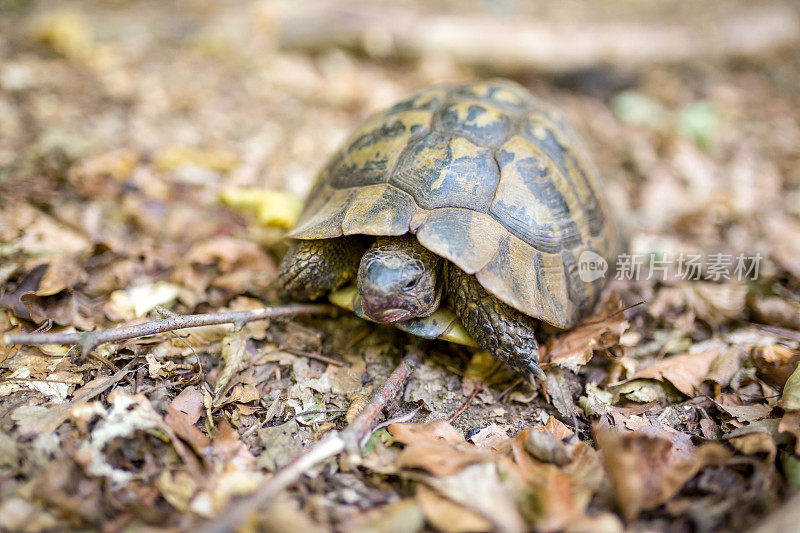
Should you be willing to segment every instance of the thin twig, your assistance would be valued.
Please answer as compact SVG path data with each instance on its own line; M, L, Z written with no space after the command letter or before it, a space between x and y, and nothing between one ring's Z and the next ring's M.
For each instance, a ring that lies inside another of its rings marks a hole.
M503 391L495 398L495 402L500 402L505 396L507 394L516 387L522 383L525 379L520 377L515 380L512 384Z
M484 387L484 383L478 384L473 392L463 406L449 419L449 423L453 423L471 404L474 400L477 395Z
M336 359L317 353L299 349L283 345L279 348L284 351L292 354L309 358L337 366L342 366L345 364L343 361Z
M359 331L345 346L343 349L344 352L347 352L354 347L362 340L368 336L374 329L370 326L366 326Z
M187 341L185 337L179 335L173 331L170 333L187 347L190 349L195 358L200 380L205 381L205 374L197 352L191 344ZM176 313L162 306L159 305L155 307L155 311L160 314L164 318L174 318L178 316Z
M393 424L398 423L404 423L409 421L420 411L420 406L408 412L384 421L372 428L372 430L366 434L364 436L359 443L359 447L363 448L368 444L369 440L376 432Z
M276 307L270 307L253 310L189 315L174 315L140 324L90 332L62 333L11 333L3 335L0 339L4 345L80 345L85 356L95 348L103 344L154 335L160 333L195 327L231 323L239 325L262 319L300 314L323 313L332 312L333 306L314 304L305 304Z
M226 533L238 531L241 525L255 512L269 503L285 489L297 481L308 470L346 450L358 453L358 445L365 434L369 434L377 423L383 409L391 399L398 395L415 367L421 361L422 353L417 348L413 348L377 391L373 395L369 402L348 427L340 432L332 430L270 478L261 483L253 494L230 505L220 513L214 521L199 530L203 533Z
M617 310L609 314L594 320L581 323L579 326L598 324L604 322L610 318L614 316L627 311L633 308L646 303L646 300L642 300L638 302Z

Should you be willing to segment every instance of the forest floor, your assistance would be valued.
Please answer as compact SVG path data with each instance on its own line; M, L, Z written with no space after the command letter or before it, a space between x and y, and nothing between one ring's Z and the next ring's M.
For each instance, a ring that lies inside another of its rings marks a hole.
M600 172L607 197L629 238L629 256L619 261L603 303L585 324L545 339L540 357L548 379L533 387L484 353L439 341L418 345L397 329L369 324L344 311L188 329L99 346L89 356L73 345L0 346L0 531L185 529L223 523L232 504L262 488L279 470L332 430L342 430L409 352L419 348L425 355L381 414L392 423L370 434L360 454L315 464L291 487L244 518L244 530L305 531L670 531L781 530L780 520L798 520L798 505L780 509L800 483L800 372L800 264L800 45L743 54L703 54L674 61L607 63L562 70L559 57L523 70L477 57L466 47L461 57L413 47L395 57L380 30L365 30L354 46L332 26L328 48L304 38L290 8L275 2L124 2L40 3L0 1L0 332L74 332L134 325L166 316L255 309L280 303L272 282L299 204L326 160L366 116L429 84L506 75L561 109L582 134ZM564 2L547 10L541 2L519 14L559 24L580 9L579 24L594 24L584 2ZM436 2L441 17L513 17L515 3L460 6ZM401 2L410 20L431 21L411 2Z

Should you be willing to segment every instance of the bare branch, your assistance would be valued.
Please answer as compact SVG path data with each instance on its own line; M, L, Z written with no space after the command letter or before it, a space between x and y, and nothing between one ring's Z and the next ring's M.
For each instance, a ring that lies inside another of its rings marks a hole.
M796 11L787 5L756 5L737 8L709 3L693 6L694 16L688 17L684 12L674 13L671 4L655 10L647 17L641 17L642 9L632 10L627 19L604 17L600 11L585 20L556 21L523 16L506 17L468 11L444 14L390 3L306 1L301 4L287 3L288 9L277 14L280 44L283 48L313 52L322 52L335 48L349 49L383 58L406 58L447 57L460 64L488 68L495 72L507 74L534 71L559 73L608 65L629 68L702 59L739 57L758 58L770 52L795 45L800 37L800 19Z
M264 481L253 494L230 505L218 515L216 519L201 529L201 533L228 533L237 531L250 515L269 503L285 489L297 481L306 471L346 450L355 453L359 452L359 442L372 431L380 418L382 409L388 404L389 400L398 396L412 372L421 360L422 352L414 346L384 383L373 395L369 402L348 427L340 432L332 430L270 478Z
M80 345L84 355L103 344L154 335L160 333L188 328L231 323L239 326L249 322L271 318L301 314L329 313L336 308L323 304L303 304L275 307L268 307L254 310L187 315L170 314L168 317L139 324L89 332L63 333L11 333L3 335L0 339L4 345Z

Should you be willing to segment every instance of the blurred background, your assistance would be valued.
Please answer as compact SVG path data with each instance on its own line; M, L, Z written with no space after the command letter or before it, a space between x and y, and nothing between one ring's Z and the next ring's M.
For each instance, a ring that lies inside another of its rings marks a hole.
M682 253L763 254L755 280L650 280L615 285L624 303L648 302L614 318L625 323L600 356L591 359L597 340L589 335L580 373L559 373L575 395L593 400L584 418L667 434L680 461L689 443L722 438L756 438L736 445L742 454L687 488L679 500L648 515L640 530L701 531L742 529L779 504L789 483L800 484L800 463L783 428L800 436L797 418L767 418L800 355L800 2L771 0L347 1L56 1L0 0L0 331L98 329L143 317L159 304L186 313L261 307L268 301L284 237L317 173L353 128L368 116L427 84L501 76L513 79L562 110L585 139L617 217L627 228L632 251L651 258ZM64 517L75 527L121 527L129 523L171 524L213 514L210 493L219 511L232 495L251 491L273 449L291 458L331 426L323 410L345 411L393 369L408 338L342 314L335 318L252 324L237 347L260 362L226 373L219 356L226 329L185 338L141 338L101 353L116 364L135 363L135 378L115 389L146 394L147 420L183 390L196 393L196 417L188 422L209 465L191 479L169 445L127 424L107 453L117 470L107 470L104 439L95 454L78 458L73 450L91 444L83 418L49 433L36 429L45 412L57 412L75 390L109 373L98 361L70 361L70 347L0 347L0 529L62 530ZM455 428L469 436L491 422L505 436L546 422L554 402L496 369L490 359L437 343L406 390L404 400L422 408L414 421L455 418ZM321 524L346 530L368 510L408 496L406 481L339 473L310 480L296 500ZM620 482L617 505L632 522L644 506L638 487L662 489L646 475L687 481L671 475L663 456L651 452L646 434L639 464L615 440L603 452L626 452L606 469ZM204 419L217 451L206 455L207 439L196 426L213 383L215 416ZM538 483L541 501L551 501L553 517L574 507L558 503L546 483ZM92 401L96 413L113 410L105 392ZM308 411L324 414L298 427L295 415ZM123 487L104 480L122 471L132 481ZM234 430L217 436L214 420L230 421ZM305 356L328 353L338 367ZM555 403L562 415L575 409ZM650 501L652 509L671 497Z
M757 1L548 1L390 2L323 1L41 2L2 0L0 9L0 180L10 187L25 180L24 192L52 193L46 174L65 179L84 193L114 196L134 188L153 202L177 194L213 204L226 187L282 188L301 198L326 159L362 118L426 84L498 76L511 77L561 107L585 137L600 168L614 205L639 231L633 241L635 249L713 248L743 251L768 248L795 276L798 272L798 85L800 21L796 2ZM110 180L95 178L99 167L113 167Z

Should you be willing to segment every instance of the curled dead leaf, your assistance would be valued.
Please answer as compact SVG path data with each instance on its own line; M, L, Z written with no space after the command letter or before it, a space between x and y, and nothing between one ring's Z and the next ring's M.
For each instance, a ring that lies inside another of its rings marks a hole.
M795 439L795 443L794 452L796 456L800 457L800 411L789 411L781 419L777 430L782 433L790 433Z
M747 288L743 283L732 281L723 284L701 281L683 282L682 290L687 306L699 317L713 324L742 316L745 308Z
M652 379L660 381L667 381L686 396L694 396L696 388L708 375L714 362L720 354L720 346L714 345L699 351L668 357L641 370L623 383L629 382L638 379Z
M555 438L552 433L545 431L536 431L526 430L520 435L524 435L523 446L525 450L535 458L546 463L551 463L557 466L564 466L570 462L569 452L566 445L561 441Z
M436 420L428 423L396 423L388 426L388 430L394 439L398 442L406 444L422 441L457 443L466 442L460 433L447 422L443 420Z
M499 464L508 485L515 497L520 508L540 531L557 531L565 529L568 525L579 520L583 517L590 500L599 488L602 480L602 468L597 452L586 443L578 442L573 452L573 462L565 468L537 460L527 453L525 443L527 435L521 434L512 440L511 447L513 462L505 458Z
M491 531L492 527L491 523L481 515L440 495L436 492L421 483L417 488L415 496L427 519L435 528L445 533L462 533Z
M629 521L634 520L642 510L651 509L667 501L679 491L689 479L706 466L723 463L732 455L720 444L712 442L697 448L691 448L687 451L674 446L670 439L641 432L623 433L610 428L596 427L595 438L602 455L606 473L613 486L617 505L625 519Z
M611 293L607 300L602 304L598 312L576 327L561 335L551 338L547 345L546 353L542 358L542 362L565 367L575 370L589 361L595 351L607 349L618 344L620 337L629 327L619 297L616 293Z
M492 530L507 533L513 533L526 531L525 522L507 488L501 481L497 466L493 463L480 463L467 466L455 474L443 476L421 476L420 480L442 496L475 512L482 516L491 523Z
M756 347L753 351L752 358L760 374L764 379L773 384L779 386L785 386L789 378L798 366L800 359L800 352L785 345L781 344L771 343L771 344Z
M776 458L777 452L777 448L775 443L771 436L766 433L760 432L754 432L742 436L729 439L728 441L736 450L745 455L765 455L765 463L772 464Z
M783 391L779 405L786 410L796 410L800 409L800 366L798 366L788 378L784 386Z
M468 466L478 463L495 462L499 456L485 449L466 444L459 446L442 441L437 442L428 440L424 440L408 444L400 453L397 459L397 466L401 468L421 469L435 476L449 476L459 472Z

